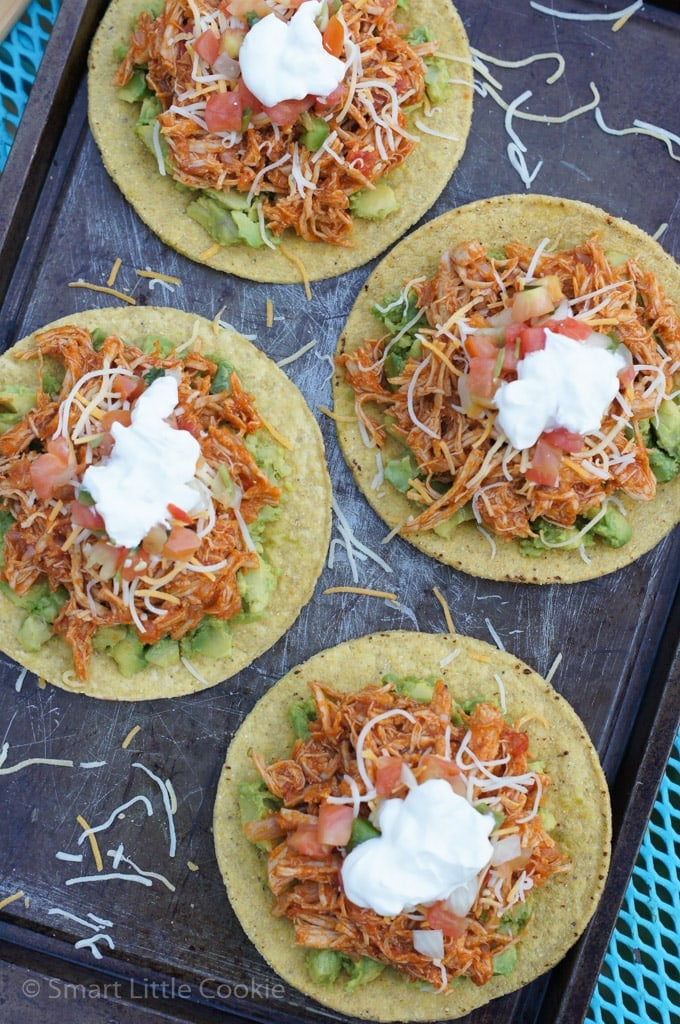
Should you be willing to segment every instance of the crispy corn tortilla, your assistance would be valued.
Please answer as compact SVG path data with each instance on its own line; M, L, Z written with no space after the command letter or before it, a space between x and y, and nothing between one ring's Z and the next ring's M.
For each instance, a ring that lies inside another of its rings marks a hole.
M265 247L256 250L246 245L223 247L213 255L203 256L214 244L213 239L183 211L193 196L159 174L156 159L134 133L139 106L120 100L112 83L117 66L113 50L127 41L136 16L145 6L144 0L113 0L96 34L90 53L88 84L90 126L109 174L146 224L168 245L197 262L252 280L285 283L300 282L300 269L280 251ZM451 137L445 138L425 133L411 125L408 130L421 140L404 164L384 179L393 186L400 208L381 222L355 218L353 247L308 242L288 231L283 238L285 248L293 260L301 261L311 281L335 276L366 263L394 242L431 207L452 175L462 155L470 128L473 96L471 58L467 37L459 16L448 0L412 0L404 17L410 27L424 23L434 31L441 51L449 56L452 80L449 96L426 121L428 129Z
M557 963L582 933L596 907L606 880L610 855L611 821L608 789L599 761L585 728L569 704L549 684L525 664L484 642L460 636L388 631L366 636L323 651L289 672L263 696L233 737L218 786L213 823L217 858L230 901L240 923L263 957L285 981L330 1008L357 1017L383 1021L425 1021L457 1018L495 998L523 986ZM287 757L294 741L287 710L295 701L309 697L308 682L317 679L343 693L379 683L387 671L402 676L440 676L458 700L479 696L498 698L501 677L510 720L533 716L526 724L532 759L544 761L552 781L544 806L558 821L553 834L573 862L572 871L552 877L534 896L535 915L519 947L518 965L508 977L497 976L481 989L466 980L444 995L423 990L390 970L350 994L341 985L327 986L312 983L304 966L304 948L295 945L291 922L270 915L272 897L266 882L266 855L245 838L239 815L237 792L240 781L256 778L249 751L258 751L266 762Z
M74 676L70 648L60 637L53 637L37 652L25 652L16 641L17 630L25 613L0 592L0 649L53 685L91 696L114 700L144 700L188 694L216 684L240 671L276 642L293 623L312 594L317 579L323 567L330 533L330 482L326 468L323 440L315 419L298 389L270 359L242 336L211 321L175 309L142 307L134 309L115 308L92 310L65 317L48 326L70 324L91 329L102 327L130 341L155 333L178 344L188 339L199 323L204 353L224 357L236 368L246 391L255 396L257 409L278 434L291 445L284 455L290 467L290 488L281 504L281 516L267 526L267 552L270 562L281 570L275 591L262 617L251 622L232 624L233 650L228 660L192 655L192 663L205 682L196 678L181 664L167 668L150 665L128 679L120 674L112 657L93 650L89 679L83 684ZM4 384L34 384L37 361L14 358L32 344L31 335L0 356L0 378Z
M680 267L656 241L635 226L582 202L538 195L506 195L468 204L431 221L398 244L371 274L354 306L338 343L338 355L360 347L367 338L380 336L378 321L371 315L371 305L398 291L411 278L435 275L441 255L454 245L477 239L493 247L517 240L536 247L547 236L557 248L569 248L597 233L607 247L637 258L643 268L654 273L675 305L680 309ZM516 543L496 538L495 551L473 521L459 525L446 540L431 531L404 534L404 539L434 558L473 575L489 579L536 583L573 582L599 577L629 564L654 547L680 520L680 477L659 486L653 502L638 501L619 494L634 532L630 541L618 550L599 541L588 549L589 564L582 559L578 550L553 549L532 557L522 555ZM332 383L339 443L359 487L370 504L391 529L400 526L414 509L406 497L387 484L378 491L371 486L376 472L375 451L364 446L354 412L354 392L337 370ZM383 462L404 452L400 445L389 440L383 452Z

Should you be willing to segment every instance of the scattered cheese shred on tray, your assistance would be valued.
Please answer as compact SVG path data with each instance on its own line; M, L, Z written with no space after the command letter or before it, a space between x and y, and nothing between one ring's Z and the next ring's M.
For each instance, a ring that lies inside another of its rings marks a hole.
M137 724L130 730L124 739L121 745L122 749L127 749L132 740L141 729L141 726Z
M165 282L171 284L180 285L182 282L180 278L173 276L149 270L144 270L136 269L136 274L141 277Z
M433 593L441 605L443 610L449 633L454 634L456 630L448 603L439 588L436 585L433 589Z
M24 897L24 893L23 890L18 890L17 892L0 900L0 910L4 908L10 904Z
M397 601L397 596L394 592L381 591L355 586L345 585L347 586L338 586L327 588L323 591L324 594L351 593L368 596L382 598L393 601Z
M295 361L305 354L311 349L317 345L319 339L314 339L307 343L290 355L282 359L277 361L277 366L280 368L285 366Z
M271 299L266 299L266 324L267 328L271 328L273 326L274 312L273 304Z
M112 287L114 284L121 266L123 262L119 256L114 262L114 263L107 279L106 284L108 287Z
M559 11L531 0L530 5L533 9L553 17L566 20L583 21L614 21L615 23L612 27L612 31L617 31L637 10L643 6L643 0L637 0L625 8L618 11L595 13L587 13Z
M96 837L85 819L79 814L76 819L81 828L88 834L88 839L91 847L97 870L100 873L103 869L103 862Z
M75 288L83 288L107 294L120 299L132 305L136 305L136 300L132 297L117 290L106 286L80 281L68 282L68 287Z

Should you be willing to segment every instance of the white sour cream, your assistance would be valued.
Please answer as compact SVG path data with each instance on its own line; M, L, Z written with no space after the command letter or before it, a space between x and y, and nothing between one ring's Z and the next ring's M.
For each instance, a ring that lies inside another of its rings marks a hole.
M115 544L127 547L135 547L154 525L168 522L168 504L172 503L185 511L190 511L197 501L197 492L187 484L193 479L201 447L188 431L174 428L164 420L172 414L178 402L177 382L171 375L156 378L140 396L133 407L130 427L115 422L111 429L114 443L110 458L86 470L82 483L94 500L96 509L104 519L108 535Z
M547 329L545 349L530 353L517 364L518 380L501 384L495 395L495 403L498 409L497 424L514 447L520 450L531 447L543 431L561 427L582 435L599 429L603 415L619 390L618 372L625 367L626 361L621 354L566 337Z
M288 23L273 14L268 15L256 23L246 35L240 49L239 60L244 83L265 107L271 107L285 100L302 99L310 94L323 97L331 93L344 78L345 64L323 48L322 36L314 20L323 5L315 0L309 0L302 4Z
M447 781L434 778L411 789L405 799L388 799L381 802L375 816L381 835L359 844L346 857L341 870L343 887L347 897L358 906L372 909L383 916L393 916L403 911L411 911L419 904L429 904L446 898L459 887L471 882L490 861L493 850L488 838L494 823L492 816L479 814L465 798L455 793Z

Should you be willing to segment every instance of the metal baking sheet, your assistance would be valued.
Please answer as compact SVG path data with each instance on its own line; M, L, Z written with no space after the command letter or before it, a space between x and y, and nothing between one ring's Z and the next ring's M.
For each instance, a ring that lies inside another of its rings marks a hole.
M168 249L141 223L106 174L87 126L85 72L88 41L106 5L102 0L64 0L0 186L0 344L3 348L56 317L112 301L68 284L80 279L103 285L116 258L123 260L116 284L141 303L167 305L211 317L218 312L278 361L314 339L316 346L285 368L315 410L325 438L335 500L357 533L390 567L360 562L360 585L397 591L401 607L357 595L323 595L324 588L354 582L340 549L293 628L268 653L234 679L188 698L132 704L101 703L41 685L7 658L0 659L0 746L8 744L5 767L34 757L73 762L73 766L35 764L0 778L4 814L0 842L0 898L23 892L0 912L0 1015L7 1021L230 1021L320 1022L338 1018L281 982L244 937L227 901L213 853L211 818L216 782L230 737L259 695L288 669L326 646L377 629L446 629L434 587L445 595L459 631L491 642L495 633L507 649L545 674L559 653L563 658L553 682L583 718L603 760L616 811L614 855L606 896L584 937L558 968L532 985L470 1015L470 1024L530 1021L572 1024L584 1015L678 722L680 608L678 602L680 535L677 531L634 565L597 581L542 588L477 580L433 562L398 538L381 547L385 528L361 497L337 448L332 422L318 407L330 404L330 356L351 304L373 265L313 286L309 302L301 285L257 285L198 266ZM680 17L648 3L615 32L613 20L562 20L516 0L458 1L472 47L484 56L503 102L560 122L511 118L533 191L587 200L656 234L676 259L680 253L678 142L643 133L606 134L590 108L572 118L569 113L597 101L605 124L621 132L638 121L679 134L674 57L680 43ZM506 113L489 91L476 95L472 131L460 168L425 220L454 206L493 194L528 190L507 152ZM125 855L160 876L147 885L122 881L76 881L96 872L76 817L101 821L131 800L106 833L103 854L124 844ZM177 797L175 855L160 788L149 772L171 782ZM182 279L172 291L137 277L135 269L147 267ZM602 16L603 5L574 0L560 8ZM513 68L490 60L517 61L539 53L554 54ZM274 326L266 327L267 299L274 304ZM126 750L120 744L134 726L141 727ZM562 58L562 77L549 83Z

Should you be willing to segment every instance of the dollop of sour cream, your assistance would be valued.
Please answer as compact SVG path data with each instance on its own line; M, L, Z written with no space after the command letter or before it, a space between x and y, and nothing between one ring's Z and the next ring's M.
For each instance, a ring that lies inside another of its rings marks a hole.
M193 479L201 447L188 431L172 427L166 420L178 404L177 382L170 374L156 379L138 398L132 410L130 427L115 422L111 428L114 444L110 456L99 464L88 468L81 483L94 500L96 510L103 517L108 535L115 544L134 548L154 525L168 522L168 504L172 503L188 513L197 502L197 491L187 484Z
M446 779L431 779L413 788L404 799L394 798L382 800L374 816L382 834L357 845L344 860L341 871L343 888L348 899L360 907L371 908L381 915L390 916L447 898L457 889L473 880L490 861L493 850L488 838L494 824L493 816L479 814L465 798L455 793Z
M547 329L545 349L530 353L517 363L517 380L500 384L495 396L495 403L498 409L497 424L514 447L520 450L531 447L543 431L561 427L583 435L598 429L604 414L619 389L618 372L626 366L625 358L618 352L572 339Z
M272 13L254 24L245 37L239 52L241 74L248 89L268 108L286 100L303 98L310 94L322 97L329 95L342 80L345 72L345 64L324 49L322 35L314 20L323 6L316 0L308 0L299 7L290 21L284 21Z

